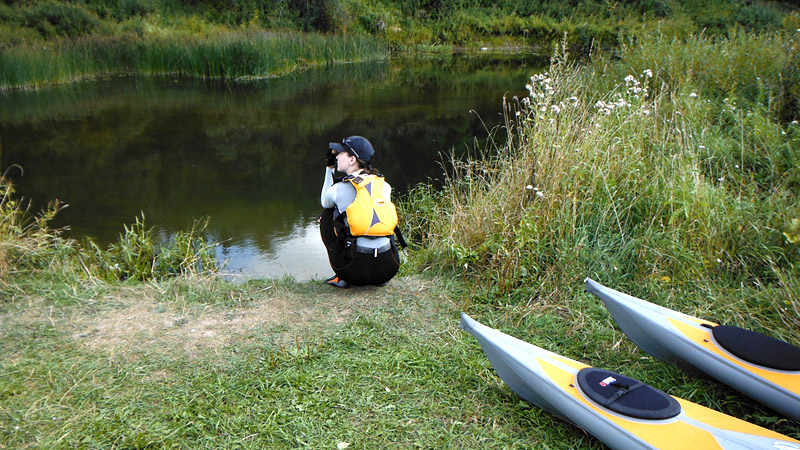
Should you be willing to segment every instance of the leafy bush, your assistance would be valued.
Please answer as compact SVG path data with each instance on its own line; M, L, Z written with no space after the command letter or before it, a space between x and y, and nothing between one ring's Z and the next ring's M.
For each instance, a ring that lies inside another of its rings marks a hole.
M98 17L81 4L77 4L53 1L52 0L33 4L24 11L25 25L36 30L45 38L62 37L74 37L88 35L102 31L104 27Z
M748 3L740 8L736 17L736 22L741 25L748 31L768 31L777 29L781 23L781 14L772 4L752 3Z
M119 22L132 18L143 17L156 12L161 1L159 0L117 0L113 1L91 1L85 6L102 19L110 18Z
M330 32L339 31L345 28L348 20L347 15L340 0L289 0L289 7L297 12L298 25L305 31L313 31Z

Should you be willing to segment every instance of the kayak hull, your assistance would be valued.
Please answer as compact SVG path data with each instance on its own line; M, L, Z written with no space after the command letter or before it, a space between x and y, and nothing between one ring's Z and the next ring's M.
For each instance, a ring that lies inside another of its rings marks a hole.
M800 442L777 433L681 399L672 397L680 406L680 413L668 419L647 420L616 413L593 401L585 393L578 381L578 373L589 366L517 339L481 324L462 312L461 327L477 339L499 377L521 398L585 430L613 449L621 450L644 449L681 449L694 448L731 450L752 449L771 449L800 450Z
M662 307L615 290L587 278L585 282L586 290L601 299L622 331L638 346L647 353L686 369L699 371L728 385L759 402L788 417L800 421L800 371L774 369L745 361L725 349L715 338L712 330L717 324Z

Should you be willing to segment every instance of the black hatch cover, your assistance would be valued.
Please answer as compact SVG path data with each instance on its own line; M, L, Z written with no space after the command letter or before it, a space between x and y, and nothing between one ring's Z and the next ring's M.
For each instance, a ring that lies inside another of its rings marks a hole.
M720 325L712 328L713 337L721 346L731 353L746 361L762 366L780 370L795 371L800 371L800 348L778 339L749 330L731 326Z
M673 418L681 412L680 404L673 398L662 391L632 378L610 371L593 368L583 368L577 374L578 383L585 394L595 402L608 409L617 413L636 418L653 420Z

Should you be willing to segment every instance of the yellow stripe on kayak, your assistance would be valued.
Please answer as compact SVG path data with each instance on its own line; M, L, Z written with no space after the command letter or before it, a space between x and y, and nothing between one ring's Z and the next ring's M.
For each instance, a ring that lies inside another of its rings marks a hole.
M668 318L670 322L674 326L685 336L698 345L759 376L796 394L800 395L800 372L790 373L766 369L760 366L753 365L734 357L717 345L712 338L710 329L694 327L688 324L672 318Z
M555 354L550 356L557 360L565 364L578 370L585 368L590 366L568 358Z
M693 418L716 428L759 436L783 441L800 442L781 434L745 421L679 398L676 398L681 405L685 414Z

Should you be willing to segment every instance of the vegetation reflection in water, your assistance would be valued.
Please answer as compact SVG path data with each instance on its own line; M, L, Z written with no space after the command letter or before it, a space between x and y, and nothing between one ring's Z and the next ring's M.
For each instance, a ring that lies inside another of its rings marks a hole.
M472 150L475 137L486 137L489 129L501 123L502 95L524 94L525 81L547 63L548 58L528 55L472 56L458 56L329 66L274 79L245 84L166 78L119 78L31 92L5 92L0 110L1 169L17 164L23 171L9 171L19 193L41 206L55 197L71 205L61 212L54 225L71 227L71 236L92 236L101 244L115 240L125 224L143 212L162 240L189 226L195 218L209 217L208 238L219 241L219 258L229 259L227 270L249 276L281 276L288 273L298 279L323 277L329 269L315 229L324 152L328 142L353 134L367 135L379 151L375 162L398 192L442 174L440 154Z

